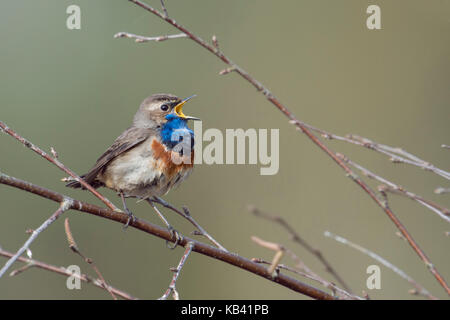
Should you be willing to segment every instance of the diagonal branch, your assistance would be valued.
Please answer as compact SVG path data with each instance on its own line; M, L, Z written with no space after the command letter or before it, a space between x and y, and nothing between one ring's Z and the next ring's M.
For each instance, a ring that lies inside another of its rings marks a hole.
M351 292L349 287L342 278L335 270L328 261L323 255L320 251L312 246L299 235L292 226L285 221L282 217L273 215L262 211L256 207L250 206L249 209L255 216L263 218L277 223L284 228L291 237L292 241L296 242L306 250L317 257L317 258L324 266L326 271L330 273L340 284L346 291Z
M225 247L224 247L211 236L204 228L200 226L197 222L192 216L188 208L184 206L182 211L181 211L163 199L159 197L154 198L155 202L156 202L169 209L180 215L184 218L188 220L191 224L195 226L198 230L197 234L205 237L209 240L215 245L222 250L227 251Z
M175 269L171 270L174 272L171 283L170 283L169 287L165 292L158 300L167 300L167 299L172 292L174 299L175 300L179 300L179 294L177 290L176 289L176 283L178 279L182 269L187 259L192 251L194 245L192 242L188 242L186 249L178 265Z
M408 152L401 148L393 147L375 142L367 138L352 134L349 134L345 136L340 136L312 126L307 124L308 128L318 133L327 140L336 140L345 142L366 148L388 156L393 163L401 163L415 166L424 170L429 171L450 181L450 172L445 171L418 157Z
M384 184L382 187L383 191L388 192L386 191L399 195L401 195L415 201L429 209L439 215L443 219L448 222L450 222L450 210L424 198L411 192L406 190L402 187L382 177L381 177L362 166L354 162L348 158L344 155L338 154L343 160L355 168L362 172L366 177L376 180Z
M318 275L309 268L293 251L282 245L277 243L267 241L254 236L250 238L257 244L268 249L272 250L276 252L276 254L272 262L268 263L270 265L269 270L275 277L279 275L279 269L283 269L282 265L278 264L281 260L283 253L285 253L290 256L292 260L296 262L296 267L291 270L288 267L284 266L284 269L292 271L307 278L315 281L319 283L326 288L332 290L333 294L338 294L339 298L348 299L362 300L363 299L350 293L338 287L334 284L326 280ZM251 260L260 263L265 263L267 262L261 259L256 259L254 258Z
M161 4L165 17L168 17L168 12L165 6L164 0L160 0Z
M64 212L71 208L72 204L72 200L68 198L61 199L59 208L38 228L34 230L29 238L22 247L18 250L16 254L7 261L0 271L0 279L3 275L16 260L26 251L34 240L38 237L40 233L46 229Z
M71 170L58 160L57 155L52 147L52 153L55 157L52 157L44 151L20 135L12 129L7 126L4 122L0 121L0 130L2 130L12 137L19 141L25 146L38 154L42 157L55 165L63 171L68 174L77 181L81 183L81 185L87 189L103 202L111 209L117 211L121 211L115 205L102 195L96 190Z
M93 269L96 273L101 282L104 289L107 290L114 300L117 300L117 298L106 282L103 276L96 265L92 259L85 256L80 250L77 245L75 241L72 233L70 227L68 218L66 218L64 222L65 230L68 242L69 242L69 247L73 252L77 254L87 263L92 266Z
M411 293L422 295L432 300L436 300L437 298L433 296L430 292L403 271L385 259L371 251L342 237L334 234L328 231L324 231L324 235L352 248L357 250L365 254L379 262L396 273L401 277L406 280L415 287L416 291Z

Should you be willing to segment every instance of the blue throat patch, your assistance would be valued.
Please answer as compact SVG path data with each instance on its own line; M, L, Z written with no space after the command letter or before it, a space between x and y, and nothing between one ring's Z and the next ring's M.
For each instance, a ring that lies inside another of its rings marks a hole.
M161 130L161 137L162 143L170 149L174 148L177 144L182 143L184 139L190 138L190 146L192 151L194 144L194 133L187 125L187 120L181 118L174 114L170 114L165 117L168 121L164 124Z

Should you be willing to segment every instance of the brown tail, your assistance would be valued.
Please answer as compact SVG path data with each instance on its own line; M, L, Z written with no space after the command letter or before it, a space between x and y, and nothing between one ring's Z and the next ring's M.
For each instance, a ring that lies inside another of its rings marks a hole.
M80 188L84 190L86 189L86 188L82 186L80 182L76 181L72 181L68 183L67 182L66 187L75 188ZM96 189L105 185L102 182L95 180L91 183L88 182L92 187ZM82 175L81 178L84 179L86 175Z

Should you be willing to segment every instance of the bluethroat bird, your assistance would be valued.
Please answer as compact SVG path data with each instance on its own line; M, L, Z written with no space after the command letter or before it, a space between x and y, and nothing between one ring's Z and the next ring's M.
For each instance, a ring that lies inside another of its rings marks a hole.
M143 101L135 115L131 127L125 130L100 157L90 171L81 177L94 188L105 187L116 191L121 198L123 206L129 217L126 227L134 217L126 205L125 198L132 197L146 200L151 204L170 230L175 231L154 206L153 202L164 201L158 198L178 185L189 176L193 168L194 158L194 133L187 125L188 120L201 120L194 117L186 116L182 109L184 105L192 96L183 100L171 94L155 94L148 97ZM73 188L82 188L81 184L75 180L66 185Z

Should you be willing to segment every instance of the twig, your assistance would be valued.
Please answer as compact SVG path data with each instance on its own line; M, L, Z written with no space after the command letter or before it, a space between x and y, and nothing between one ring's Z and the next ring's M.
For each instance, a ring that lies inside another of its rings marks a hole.
M5 132L20 142L25 146L38 154L42 157L55 165L62 170L68 174L77 181L84 187L87 189L103 202L111 209L117 211L121 211L111 202L92 187L88 184L81 178L68 168L55 157L52 157L45 152L41 149L29 141L7 126L4 122L0 121L0 128ZM53 148L52 153L56 153Z
M135 42L140 43L142 43L152 41L159 42L171 39L184 38L188 37L187 36L187 35L183 33L171 35L167 35L152 37L147 37L130 33L124 32L119 32L114 35L114 38L130 38L135 39Z
M248 259L233 253L227 252L187 237L184 237L178 244L184 247L190 242L194 243L193 251L217 260L225 262L236 267L247 271L288 288L294 291L316 299L324 300L335 299L327 293L288 276L280 275L273 279L271 274L268 273L266 268L262 267ZM0 172L0 184L4 184L24 191L29 192L56 202L60 202L66 199L72 200L72 204L71 209L91 214L123 224L127 222L129 217L126 213L115 211L77 200L71 199L66 196L56 192L31 183L7 175ZM171 233L166 229L139 219L140 220L131 221L129 226L168 241L173 241Z
M336 286L331 283L332 287L329 286L330 283L328 284L323 283L321 280L305 272L301 271L297 269L283 264L279 264L276 271L274 272L279 272L280 269L292 272L301 276L317 282L331 290L335 294L337 294L340 298L347 299L362 300L364 299L360 297L352 294ZM273 263L259 258L252 258L252 261L263 264L271 265Z
M236 70L232 67L228 67L230 68L226 68L220 71L219 74L220 75L225 75L234 71Z
M324 235L352 248L357 250L367 255L382 264L396 273L401 277L406 280L417 289L417 293L430 299L437 299L427 290L421 285L403 271L385 259L371 251L342 237L334 234L328 231L324 231Z
M274 277L276 276L275 271L279 264L286 250L284 246L271 242L266 241L259 238L255 236L252 236L251 239L256 243L261 246L271 250L275 251L275 255L272 260L272 261L268 270Z
M439 194L450 193L450 188L447 188L439 187L435 189L434 192L434 193Z
M160 0L161 4L165 17L168 17L168 12L165 6L164 0Z
M290 224L285 221L281 216L276 216L262 211L254 206L249 206L248 208L251 213L258 217L277 223L287 231L290 236L292 240L300 245L306 250L315 256L322 263L325 268L325 270L333 276L346 291L351 292L350 288L345 282L342 277L338 274L328 261L323 255L320 250L312 246L299 235Z
M0 271L0 279L3 275L16 260L27 250L33 241L37 238L39 234L50 226L62 213L71 208L72 204L72 199L65 198L60 201L60 205L58 209L38 228L34 230L29 238L24 244L17 252L16 254L7 261Z
M14 276L32 267L34 267L58 274L68 277L72 276L77 278L84 282L93 284L95 286L104 290L103 284L100 279L93 279L88 276L89 275L73 273L65 268L52 265L37 260L20 257L16 260L21 262L26 263L25 266L14 271L9 275ZM138 299L134 297L125 292L110 286L107 287L115 294L125 299L132 300ZM0 248L0 256L10 258L14 256L14 254Z
M178 244L179 240L180 240L184 237L176 231L170 224L165 217L156 206L150 199L147 199L148 202L154 210L158 216L161 220L171 232L175 241L173 246L170 246L168 241L166 241L166 245L171 249L175 249Z
M219 43L216 35L213 35L212 37L212 41L213 45L216 49L219 49Z
M384 185L378 186L378 190L385 193L388 192L393 194L400 195L404 196L417 202L427 208L439 215L441 218L450 223L450 211L446 208L440 206L435 203L425 199L415 194L400 188Z
M356 142L362 143L364 147L378 151L387 155L391 156L390 160L395 163L403 163L415 166L425 170L430 171L447 179L450 180L450 172L440 169L436 167L430 163L412 154L401 148L393 147L375 142L366 138L355 135L347 135L349 139L350 139Z
M165 17L162 13L150 6L138 0L128 0L160 18L187 35L192 40L213 54L227 65L234 68L235 72L251 84L269 100L276 108L282 112L297 129L303 133L318 147L332 159L345 171L347 176L350 178L366 192L388 216L405 237L412 248L425 263L440 285L444 288L448 295L450 295L450 289L444 279L433 265L429 259L418 245L413 238L391 210L383 204L372 189L350 169L348 165L343 161L317 137L313 134L311 126L297 119L294 114L263 85L230 59L220 50L213 45L208 43L169 17ZM450 179L450 174L431 165L427 165L414 163L415 165L434 172L446 178ZM406 155L410 155L403 151L395 150Z
M382 188L384 192L389 192L395 194L404 196L419 203L439 215L440 217L450 223L450 210L424 198L411 192L406 190L402 187L384 178L383 178L351 160L344 155L338 153L338 156L346 162L360 171L366 176L371 179L373 179L385 184L380 190L380 192Z
M51 147L51 152L53 156L53 158L58 159L59 155L58 157L58 154L54 148L55 147Z
M198 231L197 235L201 235L205 237L221 250L227 251L224 247L213 238L204 228L200 226L192 216L190 213L189 209L185 206L183 206L183 211L181 211L163 199L159 197L155 197L154 201L169 209L173 211L189 221L189 222L197 228L199 232Z
M349 134L344 137L326 131L307 124L304 124L310 129L321 134L322 137L329 140L337 140L360 146L380 153L388 156L391 162L396 163L401 163L415 166L434 173L449 180L450 180L450 172L438 168L426 161L421 159L414 155L398 147L393 147L375 142L367 138L352 134Z
M109 288L109 286L102 275L92 259L85 256L79 249L75 241L72 233L70 227L68 218L66 218L64 223L66 236L69 243L69 248L74 252L80 256L85 262L92 266L92 267L96 273L102 283L103 287L107 290L114 300L117 300L117 298L113 292Z
M15 276L33 267L34 267L34 263L30 262L21 267L14 270L8 274L12 277ZM11 255L11 256L12 257L14 254Z
M280 244L263 240L255 236L252 236L251 239L253 241L257 244L261 246L274 251L277 252L281 251L287 254L296 262L297 266L298 269L302 270L311 276L316 278L317 279L321 278L307 266L293 251ZM276 265L272 268L276 269ZM271 264L273 265L273 261Z
M167 300L167 299L172 292L173 295L174 300L179 300L179 294L177 290L176 289L176 283L183 267L187 259L192 251L194 244L193 242L188 242L186 246L186 249L176 269L172 269L173 273L172 281L171 282L168 288L163 295L157 300Z
M267 248L276 252L276 254L273 259L272 262L268 262L269 266L268 270L275 277L279 276L280 273L277 271L281 268L279 264L282 254L287 253L296 263L297 269L289 269L290 271L297 270L293 272L306 277L319 283L332 291L335 296L337 292L340 298L362 299L338 287L334 284L324 279L315 273L308 267L304 263L293 251L280 244L272 242L267 241L254 236L250 238L257 244L263 247ZM261 259L257 259L253 258L252 261L260 263L265 263L265 261Z

